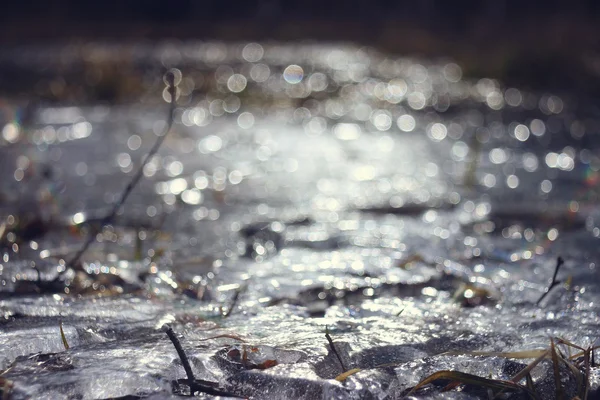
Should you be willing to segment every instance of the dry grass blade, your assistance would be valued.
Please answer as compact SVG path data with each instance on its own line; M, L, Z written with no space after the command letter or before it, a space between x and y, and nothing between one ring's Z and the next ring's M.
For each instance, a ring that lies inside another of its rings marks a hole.
M0 385L1 393L2 397L1 398L2 400L6 400L10 399L11 392L13 383L9 380L5 378L1 377L0 378Z
M140 235L141 231L140 226L136 227L135 243L134 256L134 260L139 261L141 261L143 258L142 252L143 248L143 242Z
M232 339L245 343L246 341L242 338L239 336L232 334L221 334L219 335L213 336L201 339L198 340L201 341L206 341L214 339L223 338L227 338Z
M535 360L513 377L511 378L510 382L517 384L525 377L529 375L531 370L536 366L544 359L548 357L549 351L548 349L537 349L533 350L529 350L512 352L472 352L454 351L443 353L441 355L463 355L478 356L501 357L517 359L524 359L535 358ZM445 391L453 389L461 383L457 382L452 382L443 389ZM534 399L536 393L532 392Z
M583 400L587 400L589 389L590 364L590 351L586 351L584 357L584 361L585 381L585 385L579 390L578 391L578 396Z
M402 269L409 269L410 265L417 262L425 262L424 258L419 254L418 253L414 253L399 262L398 267Z
M452 351L443 353L440 355L462 355L477 356L500 357L516 359L524 359L537 358L543 355L546 356L548 353L547 349L535 349L533 350L529 350L510 352L481 352L477 351L473 352L465 351Z
M563 400L564 398L561 380L560 374L559 357L557 353L553 339L551 339L551 356L553 367L555 381L556 395L556 400Z
M568 346L579 350L585 353L586 349L580 346L576 345L569 341L565 339L560 337L556 337L556 343L559 344L563 344Z
M354 368L339 375L335 378L335 380L341 382L345 381L348 377L357 373L361 371L362 370L358 368Z
M59 324L61 338L64 346L65 348L65 350L69 350L70 346L69 345L63 329L63 325L61 320Z
M454 381L452 382L451 382L442 389L442 392L444 392L452 390L461 385L461 382L459 381Z
M6 230L6 221L3 221L0 225L0 241L1 241L3 237Z
M439 379L446 379L451 381L442 391L450 390L462 384L468 384L487 388L489 396L490 389L494 391L495 398L507 391L513 391L520 390L534 399L539 399L530 372L542 361L548 358L552 360L556 389L555 398L561 400L565 396L560 377L560 362L564 363L576 380L577 390L577 399L587 399L589 388L589 372L593 364L593 351L600 346L584 348L565 339L559 337L551 339L551 346L547 349L541 349L512 352L475 352L457 351L445 352L440 355L492 356L519 359L536 358L508 381L489 379L455 371L440 371L431 375L410 390L409 395L425 385ZM576 354L571 354L571 349L581 350ZM526 387L519 383L526 378ZM557 345L565 346L561 351ZM562 263L559 259L558 267ZM554 281L556 276L555 270Z
M541 361L547 357L550 351L549 349L540 354L540 355L533 361L529 364L522 370L511 378L510 381L514 383L517 383L521 381L526 375L530 373L533 368L538 365Z
M563 362L570 370L576 379L577 384L576 385L578 389L578 393L583 392L583 388L587 385L587 377L583 375L577 366L567 358L558 353L559 360Z
M438 371L424 379L411 389L408 395L410 395L419 389L428 384L440 379L455 381L466 384L491 389L497 391L512 391L525 392L532 395L527 388L516 383L508 381L489 379L466 373L455 371Z
M593 352L598 349L600 348L600 346L593 346L595 347L591 347L573 355L570 358L571 360L579 358L584 356L587 351L591 352L592 360L591 358L592 364L592 366L595 366L593 358Z
M472 189L476 186L477 182L476 176L478 168L479 160L482 149L482 143L478 140L476 135L473 135L469 143L470 154L472 154L469 161L463 177L463 185L468 189Z
M528 389L532 394L534 399L536 400L540 399L539 398L536 391L533 380L530 373L529 372L526 376L526 386Z

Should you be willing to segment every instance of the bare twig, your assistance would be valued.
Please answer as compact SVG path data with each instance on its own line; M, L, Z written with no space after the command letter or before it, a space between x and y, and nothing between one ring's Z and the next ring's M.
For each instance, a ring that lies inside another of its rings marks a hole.
M326 329L325 336L329 344L331 350L337 358L341 366L342 370L344 373L348 371L343 362L341 357L338 352L332 339L329 333L328 327L326 325Z
M553 275L552 280L550 284L541 297L540 297L536 303L536 305L539 305L544 298L545 298L552 288L553 288L561 283L561 281L558 281L556 278L560 268L564 263L564 261L560 255L557 259L557 261Z
M236 306L239 299L241 293L246 289L246 285L243 285L236 289L236 290L232 298L231 303L227 310L223 315L224 318L228 317L232 313Z
M183 349L179 340L171 327L166 323L162 328L166 333L173 344L181 361L187 376L187 379L179 380L175 381L178 383L182 382L188 386L190 390L190 395L193 396L197 392L205 393L210 395L217 396L240 398L238 395L222 390L218 388L218 383L203 380L195 378L188 358Z
M181 361L185 371L188 378L189 383L190 387L195 380L195 378L188 359L183 349L179 340L175 334L173 330L169 325L165 324L162 329L164 330L173 344L176 350Z
M107 225L111 223L119 210L125 202L132 191L138 183L143 175L144 168L150 161L157 152L171 130L174 119L174 113L176 105L176 90L174 73L169 70L165 76L171 98L166 127L144 159L136 172L109 213L102 219L100 224L95 227L91 227L87 238L85 242L78 252L67 263L67 267L76 268L76 264L94 241L98 233Z

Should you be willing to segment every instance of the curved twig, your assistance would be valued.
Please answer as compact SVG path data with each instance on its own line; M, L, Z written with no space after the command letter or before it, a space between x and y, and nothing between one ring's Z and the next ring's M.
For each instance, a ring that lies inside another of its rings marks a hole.
M107 225L111 223L121 207L125 202L132 191L141 179L145 167L157 152L171 130L174 119L174 113L176 105L176 93L175 78L173 72L169 71L165 76L167 81L168 89L171 98L167 124L162 135L159 136L155 143L122 193L119 199L114 204L111 210L101 221L96 227L91 229L85 242L78 252L67 262L66 266L76 269L76 264L94 241L98 233Z

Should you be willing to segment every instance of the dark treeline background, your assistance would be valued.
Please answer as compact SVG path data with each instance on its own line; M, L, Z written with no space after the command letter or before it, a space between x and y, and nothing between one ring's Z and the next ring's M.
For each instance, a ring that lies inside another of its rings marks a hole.
M492 76L526 86L565 87L600 93L600 0L373 0L237 0L233 1L215 0L101 0L11 0L0 2L0 45L7 46L63 41L118 41L192 39L238 41L295 40L344 41L373 46L393 53L432 57L451 57L462 65L466 73L475 76Z
M574 20L586 23L594 23L598 18L600 2L593 0L546 0L540 1L504 0L306 0L299 1L279 0L235 0L231 1L215 0L104 0L100 1L90 0L10 0L2 3L0 17L5 27L35 30L35 26L50 26L54 23L59 24L63 34L67 34L80 24L95 23L127 23L156 25L151 28L157 31L166 30L168 24L179 23L185 25L192 22L209 24L239 21L269 22L273 25L281 25L298 20L313 21L326 20L334 24L346 22L361 22L371 24L373 28L385 21L411 20L431 27L459 31L468 30L473 24L486 23L508 24L528 22L536 26L536 20L551 17Z
M457 21L475 18L491 18L501 20L507 18L533 18L549 14L576 15L580 18L587 18L600 11L600 2L593 0L555 0L533 1L511 0L330 0L304 0L300 1L278 0L240 0L234 1L212 0L170 0L104 0L100 1L84 0L23 0L4 2L1 18L5 21L14 18L32 18L36 15L40 17L94 21L127 21L146 22L157 21L222 20L258 18L268 15L285 19L304 18L356 19L361 20L369 17L380 18L408 17L444 20L451 17Z

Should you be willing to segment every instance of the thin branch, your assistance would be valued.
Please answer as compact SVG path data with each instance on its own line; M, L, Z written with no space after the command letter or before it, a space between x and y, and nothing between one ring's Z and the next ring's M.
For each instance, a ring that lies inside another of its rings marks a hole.
M189 362L188 358L183 349L179 340L175 334L173 330L168 324L163 325L163 329L166 333L173 344L176 350L181 361L189 381L190 388L195 380L195 378Z
M539 305L544 298L545 298L552 288L553 288L561 283L561 281L556 280L557 275L561 266L564 264L564 260L559 256L557 259L557 261L553 275L551 283L536 303L536 305Z
M111 223L118 212L142 177L144 169L158 151L167 136L171 130L173 123L176 104L176 93L175 78L173 72L169 71L165 76L171 98L167 122L167 124L162 134L158 138L153 146L146 156L136 172L122 193L119 199L114 204L110 212L102 219L100 224L95 227L91 227L87 239L80 249L66 265L74 269L76 264L95 240L98 233L107 225Z
M171 327L166 323L162 328L166 333L173 344L181 361L187 376L187 379L180 379L175 381L178 383L184 383L189 387L191 396L194 396L194 393L199 392L215 396L231 397L236 398L242 398L234 393L231 393L218 388L218 383L203 380L195 378L188 358L183 349L179 340Z
M339 354L329 333L328 327L326 325L326 331L325 336L326 338L329 343L330 348L334 354L337 358L341 366L342 370L345 374L348 370L345 366L340 355Z
M223 315L224 318L228 317L232 313L236 306L239 299L241 293L246 289L246 285L243 285L236 289L236 290L232 298L231 303L227 310Z

